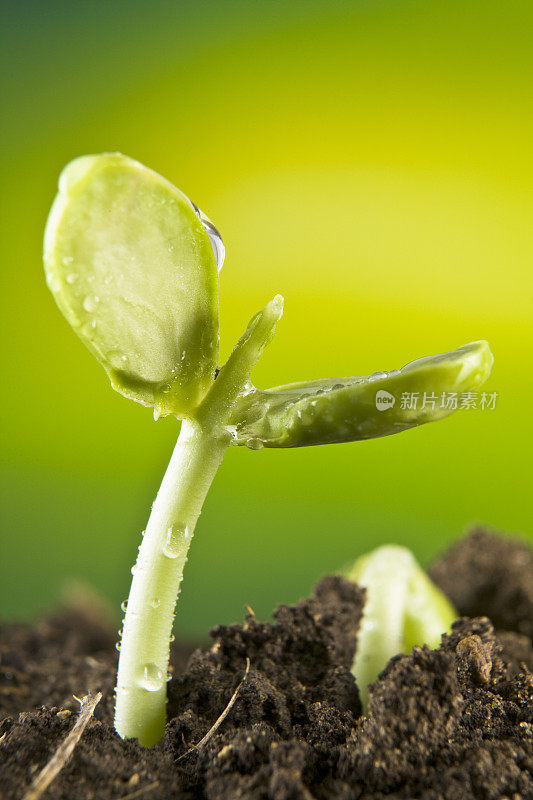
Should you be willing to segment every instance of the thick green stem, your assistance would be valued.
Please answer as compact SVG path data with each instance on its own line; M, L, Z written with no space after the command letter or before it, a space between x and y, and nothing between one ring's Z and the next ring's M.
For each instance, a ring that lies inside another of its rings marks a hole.
M136 563L124 621L117 679L115 725L117 732L124 738L138 738L142 745L152 746L163 737L166 719L166 689L170 639L175 605L192 536L206 495L232 437L225 427L235 401L265 346L271 339L277 322L282 314L282 299L278 296L253 319L192 419L184 420L177 443L153 507Z
M228 436L204 431L196 424L184 420L177 443L153 507L136 563L124 621L117 681L115 728L123 738L137 737L144 746L152 746L163 736L166 719L166 689L170 639L176 601L191 540L205 497L230 441Z

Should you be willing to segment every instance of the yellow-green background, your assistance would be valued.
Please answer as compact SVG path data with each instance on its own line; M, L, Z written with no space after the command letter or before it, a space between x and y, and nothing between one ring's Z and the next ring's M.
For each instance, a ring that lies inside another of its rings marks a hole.
M416 357L487 337L497 358L488 389L500 393L496 411L466 411L441 423L384 440L289 451L230 450L214 483L193 541L176 627L188 633L240 617L245 602L265 616L276 603L301 597L320 574L334 570L375 545L390 541L407 544L425 561L477 520L503 530L533 534L531 467L533 385L531 365L533 289L532 192L532 5L530 0L355 0L351 2L201 2L114 0L107 2L18 2L4 3L2 30L1 219L1 367L2 461L0 607L2 616L26 616L53 603L69 575L90 581L117 605L126 595L139 536L176 437L177 423L169 419L154 423L150 412L112 392L104 372L63 320L46 287L41 266L42 231L61 167L77 154L120 149L170 178L210 215L223 234L228 254L221 276L221 355L224 360L249 317L278 291L286 296L285 316L254 377L260 386L316 377L364 373L398 367Z

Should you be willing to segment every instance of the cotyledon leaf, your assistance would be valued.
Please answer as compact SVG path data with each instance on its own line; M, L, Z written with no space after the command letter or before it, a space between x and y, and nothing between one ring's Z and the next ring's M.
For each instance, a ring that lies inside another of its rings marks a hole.
M410 551L405 548L387 544L359 558L345 576L367 590L363 614L357 637L357 648L353 664L352 671L356 679L365 711L368 698L367 687L385 667L390 658L400 653L409 653L414 646L427 644L432 648L438 647L443 633L448 632L458 615L452 605L419 565Z
M429 422L444 418L461 406L461 394L476 390L486 379L492 367L493 357L487 341L476 341L449 352L419 359L391 372L378 372L369 376L319 380L281 386L263 391L248 385L233 409L230 428L235 444L257 449L261 447L294 447L361 440L386 436Z
M218 351L218 273L212 243L197 209L185 195L161 176L128 157L116 153L84 156L69 163L60 176L59 189L47 222L44 244L44 261L47 281L61 310L78 335L103 365L116 391L145 405L153 405L157 414L185 414L199 403L214 377Z

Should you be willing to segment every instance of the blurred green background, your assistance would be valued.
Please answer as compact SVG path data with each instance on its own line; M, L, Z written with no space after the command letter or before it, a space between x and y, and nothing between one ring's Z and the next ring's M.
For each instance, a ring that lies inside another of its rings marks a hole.
M253 379L259 386L397 368L413 358L488 338L497 359L488 389L499 393L495 411L465 411L441 423L382 440L288 451L230 450L211 490L193 542L176 623L177 633L200 633L213 624L240 619L245 602L264 617L276 603L304 596L315 579L379 544L393 541L410 546L424 562L476 522L532 536L531 453L533 254L532 236L533 114L531 41L533 6L529 0L361 0L354 2L201 2L114 0L103 2L20 1L3 3L1 164L2 352L2 461L0 607L3 617L25 617L53 604L69 576L89 581L117 604L126 597L140 534L178 432L174 419L154 423L150 412L112 392L104 372L61 317L45 284L41 265L42 231L61 167L78 154L118 149L164 174L199 204L221 230L228 251L221 277L221 361L225 359L250 316L278 291L285 295L285 316Z

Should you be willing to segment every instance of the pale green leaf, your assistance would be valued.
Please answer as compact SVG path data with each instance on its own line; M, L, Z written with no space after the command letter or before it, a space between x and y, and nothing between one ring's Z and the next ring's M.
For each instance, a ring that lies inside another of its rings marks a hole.
M369 376L318 380L281 386L266 390L259 390L250 385L235 405L230 422L234 427L234 444L241 445L256 442L265 447L293 447L360 440L387 436L429 422L444 418L462 405L464 393L475 391L488 378L494 358L486 341L478 341L463 346L454 351L419 359L408 364L400 370L375 373Z
M197 405L213 380L218 351L218 284L217 267L210 239L190 200L161 176L122 154L103 154L80 157L66 166L60 178L59 190L50 213L45 234L44 261L48 284L61 310L76 332L105 368L115 389L127 397L156 408L157 413L181 415Z
M439 647L442 634L448 632L452 624L457 617L457 613L447 598L429 578L408 549L394 545L385 545L357 559L346 577L366 589L365 603L357 639L357 646L352 671L356 679L365 711L368 702L367 686L375 680L391 658L401 653L409 654L413 647L426 644L432 648Z

